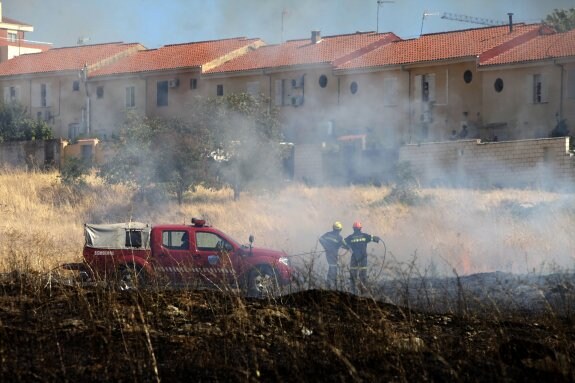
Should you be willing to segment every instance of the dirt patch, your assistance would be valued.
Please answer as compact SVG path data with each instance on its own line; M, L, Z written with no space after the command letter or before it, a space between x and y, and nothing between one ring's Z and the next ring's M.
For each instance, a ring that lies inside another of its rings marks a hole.
M0 282L0 381L20 382L109 381L241 381L292 382L311 381L406 382L423 381L446 382L506 381L537 382L543 381L566 382L575 380L575 327L571 317L532 312L503 313L499 312L457 315L419 312L342 292L316 290L302 291L271 300L246 299L235 294L212 291L115 291L110 289L48 286L42 280L19 276Z

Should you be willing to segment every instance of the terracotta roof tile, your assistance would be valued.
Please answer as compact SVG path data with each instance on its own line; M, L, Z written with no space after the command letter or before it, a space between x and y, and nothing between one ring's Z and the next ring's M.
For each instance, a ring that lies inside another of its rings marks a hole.
M364 55L339 66L335 69L353 69L373 67L410 64L422 62L470 57L474 57L508 42L516 41L529 34L536 36L541 28L541 24L515 24L511 33L508 26L501 26L454 31L422 35L421 37L414 39L397 41L369 52Z
M542 35L494 56L486 58L480 61L480 66L516 63L523 62L543 60L553 58L567 57L571 56L575 57L575 29L567 32L547 35Z
M323 37L316 43L312 43L311 39L291 40L281 44L265 46L247 54L225 63L207 72L208 73L218 73L256 70L323 63L332 63L346 57L351 60L355 53L367 48L371 45L372 50L379 44L383 44L400 39L393 33L358 32L354 34L340 35Z
M135 43L108 43L106 44L90 45L51 49L44 52L20 55L4 62L0 63L0 76L9 76L73 70L81 70L86 63L89 67L96 67L101 64L130 53L144 48L141 44Z
M200 68L204 65L239 50L246 49L265 44L261 39L248 39L244 37L236 38L208 41L168 45L156 49L139 51L136 55L125 58L111 65L104 67L97 71L91 72L90 77L126 73L132 73L187 68Z

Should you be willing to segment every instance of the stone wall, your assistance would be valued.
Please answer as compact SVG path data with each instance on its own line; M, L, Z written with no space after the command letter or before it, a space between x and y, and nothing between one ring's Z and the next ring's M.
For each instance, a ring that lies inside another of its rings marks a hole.
M399 153L399 161L409 162L423 186L462 186L482 188L487 187L524 187L552 189L572 189L575 183L575 158L569 150L569 137L496 142L482 142L478 140L453 141L432 143L412 144L401 147Z

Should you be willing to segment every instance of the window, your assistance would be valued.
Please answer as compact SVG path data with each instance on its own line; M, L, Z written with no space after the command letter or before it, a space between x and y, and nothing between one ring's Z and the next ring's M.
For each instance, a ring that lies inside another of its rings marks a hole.
M189 249L189 234L185 231L175 231L177 230L172 231L166 231L162 232L162 243L163 247L170 249L177 250L184 250Z
M259 81L254 81L252 82L248 82L246 85L246 92L253 97L257 98L260 94L260 85Z
M435 74L426 74L422 76L422 102L436 102L436 89Z
M354 80L350 85L350 90L352 94L356 94L358 90L358 85Z
M224 94L224 89L222 84L218 84L217 86L216 93L217 96L223 96Z
M218 249L222 248L229 248L232 246L226 246L227 242L217 235L213 233L207 232L196 232L196 244L197 250L205 251L209 251Z
M275 81L275 85L274 89L275 91L274 102L275 106L283 106L287 97L286 92L287 92L286 88L285 83L286 80L280 79L276 80Z
M504 86L503 80L501 78L497 78L494 83L494 87L495 91L499 93L503 90Z
M319 78L319 85L321 88L325 88L327 86L328 80L327 76L322 74Z
M473 78L473 72L472 74L471 70L466 70L463 75L464 82L467 84L471 83L471 82Z
M125 247L130 247L141 248L142 246L142 231L140 230L134 230L130 229L132 230L126 230Z
M9 42L16 42L17 40L17 33L15 32L9 31L7 34L7 38Z
M547 92L547 88L544 80L544 76L540 74L534 74L529 80L532 85L532 92L531 100L533 104L545 103L548 101Z
M126 97L125 102L126 108L134 108L135 106L135 87L133 86L128 86L130 87L126 87Z
M40 106L42 107L46 107L47 105L47 85L45 84L41 84L40 89L40 101L41 99Z
M30 93L31 101L30 99L31 107L36 108L48 107L51 106L51 93L50 84L44 83L37 83L33 82L31 85Z
M393 106L398 105L399 91L398 83L398 79L394 77L395 78L385 78L383 82L383 104L386 106Z
M167 106L168 104L168 90L169 86L168 81L159 81L157 84L157 106Z
M96 94L98 99L102 99L104 95L104 87L102 86L98 86L96 89Z
M80 85L79 87L79 82L80 81L77 80L73 81L73 91L79 91Z
M17 101L19 101L19 95L20 91L19 90L19 86L10 86L4 88L4 101L5 103L9 103Z
M197 89L197 80L196 78L192 78L191 80L190 78L190 89L194 90Z

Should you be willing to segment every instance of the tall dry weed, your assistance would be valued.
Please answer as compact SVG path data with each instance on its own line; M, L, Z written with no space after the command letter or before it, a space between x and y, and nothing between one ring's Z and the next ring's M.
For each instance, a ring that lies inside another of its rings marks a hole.
M142 201L134 199L134 191L125 187L107 185L93 175L86 177L86 187L76 188L61 184L57 172L24 172L3 169L0 173L0 269L9 269L19 259L31 268L44 270L63 262L80 260L83 241L83 224L87 222L115 222L132 220L154 223L189 223L192 217L203 217L241 243L246 243L250 233L255 236L257 246L281 249L292 255L294 263L313 268L313 275L320 277L325 273L326 262L316 239L330 229L333 221L338 220L344 224L343 235L351 233L352 222L361 219L365 232L382 237L386 246L369 244L370 265L379 270L387 250L399 262L409 262L414 253L418 254L418 269L450 274L454 269L460 274L498 270L524 272L549 267L573 268L575 249L571 229L574 225L573 195L524 190L504 190L482 191L462 189L425 189L420 192L423 203L413 206L396 203L382 203L390 192L389 188L368 186L332 187L310 187L294 184L277 191L262 193L243 193L240 201L233 201L233 191L228 189L214 190L199 188L185 196L184 204L179 205L172 200ZM349 252L341 255L343 271L349 262Z

